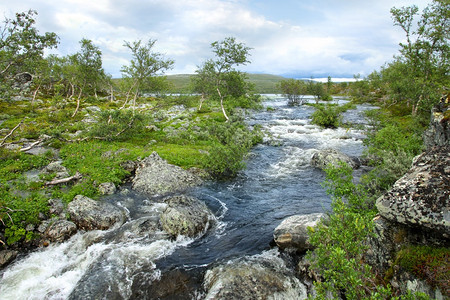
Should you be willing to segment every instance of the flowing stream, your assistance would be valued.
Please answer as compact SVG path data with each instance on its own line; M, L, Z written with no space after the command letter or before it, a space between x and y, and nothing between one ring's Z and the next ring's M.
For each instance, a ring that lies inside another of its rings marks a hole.
M214 264L227 262L239 257L264 254L278 256L278 251L270 251L273 230L285 218L295 214L306 214L327 211L330 206L330 199L321 185L325 173L310 166L311 155L319 149L333 148L353 156L359 156L363 150L363 133L356 129L323 129L311 124L309 118L315 109L309 106L288 107L287 100L273 95L264 102L265 109L250 116L247 121L251 125L260 124L269 135L264 143L255 147L249 155L246 168L232 181L210 182L192 191L193 195L204 201L215 214L218 222L199 239L180 238L175 241L167 240L164 232L145 232L146 221L157 218L157 213L164 208L161 204L151 202L143 196L130 191L119 193L108 199L125 208L129 214L129 221L120 227L105 231L95 231L77 234L64 243L51 245L47 248L38 250L18 260L0 273L0 299L156 299L155 290L163 288L152 288L155 282L181 280L188 288L189 294L183 291L166 299L178 299L201 298L200 289L204 271ZM365 123L361 112L371 108L360 104L356 109L347 111L344 115L344 121L355 123ZM334 99L341 104L346 103L345 99Z

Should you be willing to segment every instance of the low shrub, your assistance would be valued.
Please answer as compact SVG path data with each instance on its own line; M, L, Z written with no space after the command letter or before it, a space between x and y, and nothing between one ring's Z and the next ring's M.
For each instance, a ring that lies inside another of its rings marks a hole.
M320 105L316 106L316 111L312 114L311 119L312 117L312 123L320 126L326 128L338 128L342 119L341 112L337 106L328 104L324 106Z

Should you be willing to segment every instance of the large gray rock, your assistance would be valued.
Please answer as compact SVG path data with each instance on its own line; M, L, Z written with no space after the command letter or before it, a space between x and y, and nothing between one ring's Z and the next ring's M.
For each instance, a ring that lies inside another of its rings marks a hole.
M109 203L94 200L78 194L68 205L67 209L71 219L77 226L79 228L86 230L91 230L98 229L102 230L111 228L114 224L121 224L124 222L125 216L124 212L117 207Z
M312 246L309 242L308 227L314 227L324 215L321 213L314 213L316 214L302 215L296 215L289 217L282 221L282 223L275 228L273 235L275 241L279 248L283 249L288 248L293 248L299 251L304 251L312 248Z
M165 199L167 207L160 216L160 220L162 227L167 233L173 237L176 237L180 235L191 237L195 237L203 233L207 230L210 223L215 220L215 217L205 204L199 200L195 198L183 195L170 197Z
M7 266L9 264L16 258L19 253L18 251L14 250L0 250L0 270Z
M431 115L430 126L424 134L424 142L428 149L429 148L437 146L450 146L450 133L449 116L450 94L449 94L441 98L439 104L433 107Z
M358 160L338 151L334 149L327 149L323 150L320 150L314 153L312 157L310 162L312 166L323 170L330 165L337 167L339 166L339 162L343 162L349 165L352 169L356 169L360 167L360 164Z
M47 175L46 174L56 173L56 175L54 179L60 179L64 178L69 177L69 174L66 168L62 165L62 161L56 161L52 162L44 168L41 172L41 174Z
M53 242L62 242L66 240L76 233L77 231L77 227L73 222L65 220L58 220L48 226L44 234L44 237Z
M292 274L291 274L281 258L261 255L253 257L235 260L222 265L217 266L206 272L204 282L204 287L207 293L204 299L222 299L231 300L235 299L239 300L244 299L307 299L307 288Z
M107 182L103 183L100 183L98 187L100 194L105 195L111 195L115 193L117 189L114 183L112 182Z
M136 174L132 181L132 186L136 191L148 194L154 196L159 196L184 190L193 186L199 185L202 181L199 177L177 166L169 164L164 160L154 151L152 154L140 162L136 170Z
M413 227L440 233L446 238L450 238L450 146L434 148L422 154L415 159L411 168L406 174L395 183L392 189L377 200L376 205L381 216L391 221Z

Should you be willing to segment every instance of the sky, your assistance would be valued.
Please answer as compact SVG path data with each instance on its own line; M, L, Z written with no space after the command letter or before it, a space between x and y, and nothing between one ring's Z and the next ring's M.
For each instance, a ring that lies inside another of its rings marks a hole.
M398 53L399 43L406 38L401 29L393 26L390 10L393 6L398 7L416 5L422 10L432 0L307 0L89 0L0 0L0 10L5 18L13 18L15 13L32 9L37 11L36 26L41 34L45 32L54 32L60 37L60 45L51 52L62 56L76 53L80 48L79 41L83 38L90 39L102 52L103 65L106 72L116 78L121 76L120 68L129 63L131 56L128 49L123 46L124 42L156 40L154 50L175 61L174 68L165 74L192 74L202 62L213 57L210 44L228 37L235 37L237 41L251 48L250 64L239 69L251 73L264 73L296 78L321 78L329 76L333 78L350 78L357 74L365 76L378 69Z

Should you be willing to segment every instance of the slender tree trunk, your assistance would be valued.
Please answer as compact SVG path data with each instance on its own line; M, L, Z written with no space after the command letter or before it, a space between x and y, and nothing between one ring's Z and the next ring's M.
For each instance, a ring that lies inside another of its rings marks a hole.
M123 105L120 109L120 110L125 108L126 104L128 103L129 97L130 94L132 89L136 86L137 82L138 81L135 81L128 91L126 95L126 99Z
M198 111L201 111L203 102L204 100L204 94L202 93L198 109Z
M41 85L40 83L33 93L33 96L31 104L33 107L36 97L36 96Z
M79 94L77 98L77 104L76 109L71 117L73 118L77 113L79 109L80 105L80 101L82 93L82 88L80 88L80 90Z
M10 137L14 132L14 131L22 125L25 119L26 118L24 118L4 137L0 143L0 146L4 146L3 145L8 137Z
M223 105L223 97L221 93L219 88L217 88L217 91L219 95L220 99L220 103L223 114L227 121L228 123L229 119L229 118L226 113L225 109Z
M70 100L73 98L75 91L74 85L71 83L70 82L71 89L71 93L69 97L69 101Z
M132 108L133 114L134 116L136 105L136 101L139 91L137 88L134 94L133 101L133 106Z

